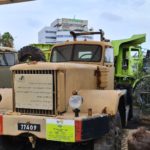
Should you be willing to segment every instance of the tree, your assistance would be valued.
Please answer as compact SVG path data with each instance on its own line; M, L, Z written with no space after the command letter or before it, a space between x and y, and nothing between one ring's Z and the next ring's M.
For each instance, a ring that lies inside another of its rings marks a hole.
M6 32L2 35L1 40L2 46L9 47L13 47L14 45L13 40L14 42L14 39L12 35L8 32Z

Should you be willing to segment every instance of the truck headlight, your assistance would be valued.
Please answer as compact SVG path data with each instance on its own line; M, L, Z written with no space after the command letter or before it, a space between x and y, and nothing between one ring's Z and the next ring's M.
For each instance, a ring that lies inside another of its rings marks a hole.
M73 110L78 109L80 108L83 102L83 98L81 96L77 95L72 95L74 96L71 96L69 100L69 104L70 106Z

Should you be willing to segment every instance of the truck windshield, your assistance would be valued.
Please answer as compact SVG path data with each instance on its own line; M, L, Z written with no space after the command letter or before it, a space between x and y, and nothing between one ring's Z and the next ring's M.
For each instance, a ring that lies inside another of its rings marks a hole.
M15 54L13 53L0 53L0 66L11 66L15 64Z
M99 45L89 45L79 44L75 44L73 45L67 45L55 47L52 52L51 62L66 62L71 61L88 62L100 62L101 60L102 51L102 47Z

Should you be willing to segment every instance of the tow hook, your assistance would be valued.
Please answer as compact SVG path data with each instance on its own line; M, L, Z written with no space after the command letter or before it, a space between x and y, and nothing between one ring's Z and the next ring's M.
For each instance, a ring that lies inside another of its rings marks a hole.
M36 143L36 137L34 136L29 136L28 138L30 143L32 144L32 149L35 149Z

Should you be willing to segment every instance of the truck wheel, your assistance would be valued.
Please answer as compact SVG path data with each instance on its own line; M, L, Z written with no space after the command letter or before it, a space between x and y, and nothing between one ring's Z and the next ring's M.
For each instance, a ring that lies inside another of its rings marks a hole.
M150 115L150 97L149 99L150 95L150 84L147 83L150 83L150 76L146 76L144 77L140 80L139 80L134 89L133 96L134 94L134 105L137 110L138 107L140 113L140 110L142 114L140 115Z
M44 53L38 48L31 46L26 46L22 48L18 51L18 59L20 63L24 62L33 61L46 61Z
M103 137L95 141L94 142L94 150L120 150L121 148L121 133L122 129L121 122L121 118L119 113L117 113L115 117L111 118L110 125L110 130L108 134L107 134Z

